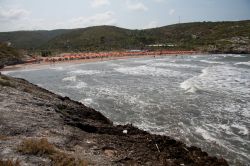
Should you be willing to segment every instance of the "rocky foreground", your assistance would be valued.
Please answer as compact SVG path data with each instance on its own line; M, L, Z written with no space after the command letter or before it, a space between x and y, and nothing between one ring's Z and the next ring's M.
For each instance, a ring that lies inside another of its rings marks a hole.
M0 75L0 165L77 165L198 165L203 166L228 165L225 159L208 156L207 152L202 152L200 148L187 146L183 143L166 136L154 135L138 129L132 125L116 126L108 119L98 112L66 97L62 97L23 80Z

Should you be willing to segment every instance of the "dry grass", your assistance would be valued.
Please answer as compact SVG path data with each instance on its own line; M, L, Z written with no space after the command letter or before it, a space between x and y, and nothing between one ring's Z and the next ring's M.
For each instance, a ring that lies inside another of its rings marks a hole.
M10 78L8 76L4 75L3 76L1 73L0 78L6 80L10 80Z
M5 141L9 139L8 137L4 135L0 135L0 139L1 141Z
M11 160L7 159L9 160L1 160L0 158L0 166L20 166L20 162L17 160L15 161Z
M0 85L4 86L15 87L11 82L11 81L7 76L1 75L0 76Z
M35 139L29 139L25 140L19 145L18 150L18 151L23 153L26 154L38 155L40 156L47 155L51 155L56 152L56 151L53 145L49 143L47 139L43 138L39 140Z
M19 145L18 150L20 152L24 154L28 154L40 156L48 157L51 159L52 163L52 165L57 166L87 166L88 164L89 163L85 160L78 159L71 155L61 152L58 150L50 143L48 141L46 138L43 138L39 140L37 139L31 139L25 140Z
M77 159L71 155L65 154L67 153L58 152L56 153L50 157L52 161L52 165L57 166L87 166L88 164L89 163L85 160Z
M0 85L5 86L11 86L10 82L1 78L0 79Z

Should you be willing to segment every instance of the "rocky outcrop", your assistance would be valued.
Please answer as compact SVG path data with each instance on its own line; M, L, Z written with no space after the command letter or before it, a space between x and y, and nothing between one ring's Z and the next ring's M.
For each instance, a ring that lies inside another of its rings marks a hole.
M214 53L231 54L249 54L250 52L250 41L249 37L245 37L239 36L238 37L234 37L226 39L221 39L215 42L217 43L216 45L212 45L204 46L203 51L205 51L210 53Z
M17 50L10 46L6 43L4 43L0 42L0 69L4 67L4 66L11 65L19 64L23 62L22 60L22 56L21 55Z
M12 78L0 74L0 161L10 160L17 161L22 165L49 165L53 164L51 156L32 154L25 154L17 150L23 140L30 139L38 139L45 138L56 147L55 151L88 161L88 165L203 165L215 165L228 165L226 161L222 158L211 157L207 153L196 147L187 147L184 143L175 140L167 136L154 135L139 129L131 125L115 125L100 113L91 108L85 106L79 102L70 100L68 97L63 97L55 94L30 83L22 79Z

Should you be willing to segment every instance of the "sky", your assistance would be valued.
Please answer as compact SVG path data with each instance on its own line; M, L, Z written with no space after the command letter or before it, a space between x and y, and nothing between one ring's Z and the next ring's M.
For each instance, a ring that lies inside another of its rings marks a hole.
M202 21L227 21L250 20L250 0L0 0L0 32L23 30L41 30L64 29L81 28L99 25L111 25L131 29L142 29L158 27L178 23Z

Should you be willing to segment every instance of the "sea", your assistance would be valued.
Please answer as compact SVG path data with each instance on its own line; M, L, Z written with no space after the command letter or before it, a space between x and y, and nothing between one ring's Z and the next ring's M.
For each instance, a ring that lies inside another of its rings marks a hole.
M230 165L249 165L250 161L250 55L240 55L228 54L212 55L192 55L162 56L103 61L78 64L53 64L37 69L27 69L4 72L12 76L25 79L31 82L56 93L63 96L67 96L99 111L114 122L116 124L131 124L139 128L155 134L166 135L172 137L185 143L189 146L196 146L207 152L211 155L224 158L228 161Z

